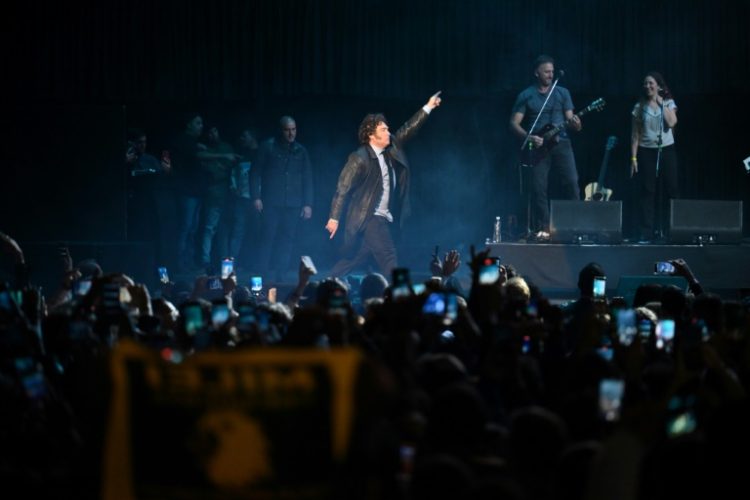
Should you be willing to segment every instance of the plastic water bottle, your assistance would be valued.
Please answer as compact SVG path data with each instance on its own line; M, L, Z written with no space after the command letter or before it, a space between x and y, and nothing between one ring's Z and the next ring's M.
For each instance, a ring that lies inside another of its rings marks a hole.
M496 215L495 219L493 231L493 237L492 242L495 243L499 243L502 241L501 232L501 217Z

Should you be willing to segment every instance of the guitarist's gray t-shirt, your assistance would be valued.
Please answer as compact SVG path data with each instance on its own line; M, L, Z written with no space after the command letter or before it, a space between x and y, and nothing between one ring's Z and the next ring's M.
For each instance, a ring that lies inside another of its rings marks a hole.
M568 90L563 87L557 86L549 100L535 128L535 132L539 130L547 124L559 125L565 122L565 111L574 109L572 99ZM526 130L531 126L539 113L546 98L547 94L540 93L535 85L525 89L519 94L513 107L512 114L519 113L524 113L524 119L522 125ZM564 127L558 136L561 138L569 138Z

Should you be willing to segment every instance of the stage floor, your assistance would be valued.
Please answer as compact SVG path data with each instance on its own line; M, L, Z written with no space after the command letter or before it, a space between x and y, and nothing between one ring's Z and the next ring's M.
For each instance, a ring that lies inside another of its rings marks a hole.
M491 245L491 255L501 257L502 262L513 265L518 271L551 297L577 295L577 283L579 270L592 261L602 265L607 275L608 296L625 295L622 289L618 291L621 278L637 276L653 278L654 262L683 258L706 290L717 293L726 298L739 298L743 289L750 289L750 245L713 245L709 246L685 245L639 245L631 244L609 245L591 245L520 243L500 243Z

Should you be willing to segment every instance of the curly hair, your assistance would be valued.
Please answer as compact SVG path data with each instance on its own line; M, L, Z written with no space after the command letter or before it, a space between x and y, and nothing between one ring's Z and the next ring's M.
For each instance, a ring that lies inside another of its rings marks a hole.
M385 117L382 113L372 113L365 116L360 124L358 132L358 138L361 144L368 144L370 135L374 134L379 124L383 123L387 125L387 121Z

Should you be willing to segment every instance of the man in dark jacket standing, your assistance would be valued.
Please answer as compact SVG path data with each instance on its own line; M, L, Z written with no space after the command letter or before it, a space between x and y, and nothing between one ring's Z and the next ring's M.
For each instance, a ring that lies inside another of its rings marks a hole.
M388 275L398 264L392 230L394 224L401 225L409 213L409 169L403 146L417 131L426 120L432 110L442 103L438 92L392 136L385 118L382 114L367 114L361 123L358 134L361 146L350 155L340 174L326 227L332 239L338 230L341 216L347 206L344 233L343 257L331 270L331 276L343 276L363 264L372 256L383 274Z
M296 141L297 127L293 117L285 116L280 119L280 137L267 140L259 148L256 165L251 168L250 181L254 208L262 213L260 249L258 255L257 269L263 276L272 281L283 280L283 273L287 270L299 218L310 219L312 213L313 187L311 166L307 150Z

